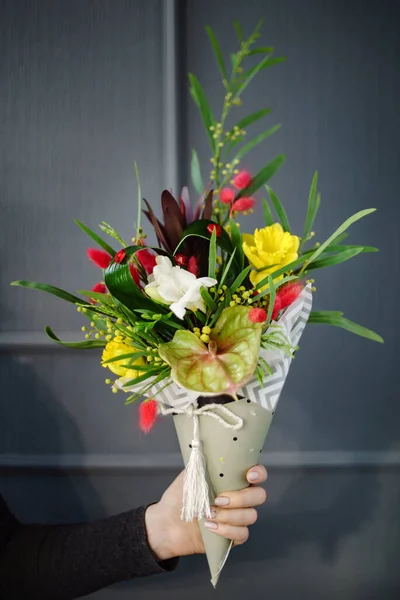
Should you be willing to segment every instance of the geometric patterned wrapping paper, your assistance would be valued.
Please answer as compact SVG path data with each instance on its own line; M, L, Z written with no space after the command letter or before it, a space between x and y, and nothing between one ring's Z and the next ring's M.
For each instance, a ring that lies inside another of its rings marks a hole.
M292 358L280 350L266 350L262 348L260 354L265 360L273 373L266 376L261 386L256 376L238 391L238 395L251 400L269 411L274 411L283 388L291 364ZM289 342L293 347L297 346L308 320L312 305L312 296L311 285L308 284L296 300L282 315L277 324L285 330L285 334ZM152 388L151 395L165 404L180 409L184 409L195 402L200 394L184 388L171 381L168 386L161 389L166 383L156 385Z

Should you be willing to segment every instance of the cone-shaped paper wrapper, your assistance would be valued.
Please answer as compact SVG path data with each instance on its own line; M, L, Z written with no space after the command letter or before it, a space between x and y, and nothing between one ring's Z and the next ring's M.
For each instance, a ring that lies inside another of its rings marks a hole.
M206 415L199 415L199 426L202 449L206 460L208 481L210 485L212 503L215 497L226 491L236 491L247 487L246 472L253 466L258 463L258 459L267 435L272 418L272 412L246 399L242 399L225 404L228 409L243 419L243 427L236 431L226 428L216 420ZM230 550L231 544L228 540L210 532L200 521L200 527L203 538L213 586L215 587ZM190 445L193 437L193 418L186 415L175 415L174 420L176 429L185 466L189 459L191 451Z

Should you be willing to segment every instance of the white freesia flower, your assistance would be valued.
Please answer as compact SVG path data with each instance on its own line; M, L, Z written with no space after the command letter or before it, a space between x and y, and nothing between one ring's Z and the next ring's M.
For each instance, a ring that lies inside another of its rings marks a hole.
M171 309L178 318L183 319L187 309L194 311L199 310L205 313L206 307L199 290L203 287L208 288L218 283L217 280L210 277L204 277L198 278L193 274L177 266L173 266L169 258L164 256L158 256L156 259L156 265L148 279L149 283L145 287L145 292L154 300L169 305Z

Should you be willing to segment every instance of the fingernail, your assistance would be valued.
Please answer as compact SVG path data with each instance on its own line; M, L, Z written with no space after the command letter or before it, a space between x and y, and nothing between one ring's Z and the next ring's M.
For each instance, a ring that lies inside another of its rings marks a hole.
M212 522L208 521L205 521L204 523L205 527L209 528L210 529L216 529L218 527L217 523Z
M216 516L217 515L217 511L215 509L211 509L210 514L211 514L211 518L213 518L213 520Z
M259 473L256 471L250 471L250 473L248 475L248 480L251 481L257 481L259 478Z
M227 506L229 503L229 498L225 497L218 497L220 498L216 498L215 503L218 506Z

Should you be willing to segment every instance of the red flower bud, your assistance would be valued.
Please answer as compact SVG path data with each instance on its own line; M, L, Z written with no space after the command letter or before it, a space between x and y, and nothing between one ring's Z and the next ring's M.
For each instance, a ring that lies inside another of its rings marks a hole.
M225 204L229 204L234 201L235 195L235 191L231 188L222 188L220 192L219 197L221 202Z
M153 270L156 265L156 256L147 249L143 249L145 250L139 250L137 253L137 257L140 262L143 266L147 274L152 274Z
M249 319L254 323L262 323L266 321L267 319L267 314L265 310L261 308L254 308L249 311Z
M175 258L175 262L182 267L186 266L188 259L185 255L181 253L177 253L174 258Z
M92 291L97 293L101 293L103 294L107 293L107 289L104 283L102 282L98 282L100 283L96 283L92 288ZM96 300L92 299L90 299L90 303L93 304L97 303L96 302Z
M126 251L125 249L121 249L119 252L118 251L114 257L114 262L119 264L120 263L123 261L126 256Z
M87 251L87 255L90 260L98 267L104 269L108 267L111 261L111 257L108 253L103 250L98 249L94 248L88 248Z
M275 299L274 308L273 306L272 314L271 318L273 321L277 319L282 308L281 302L279 297L278 295Z
M253 209L254 205L255 205L255 201L253 198L249 197L242 197L233 203L231 210L231 212L244 212Z
M142 402L139 407L139 424L140 428L144 433L148 433L154 425L157 416L158 410L157 403L155 399L150 399Z
M250 173L244 170L243 169L233 180L233 184L239 189L243 189L247 187L251 181L251 177Z
M221 226L217 224L213 223L209 223L211 224L207 225L207 230L211 235L215 229L216 232L216 236L219 237L221 234Z
M137 286L140 287L140 277L138 272L136 268L133 263L130 263L129 266L129 270L132 277L132 278Z

